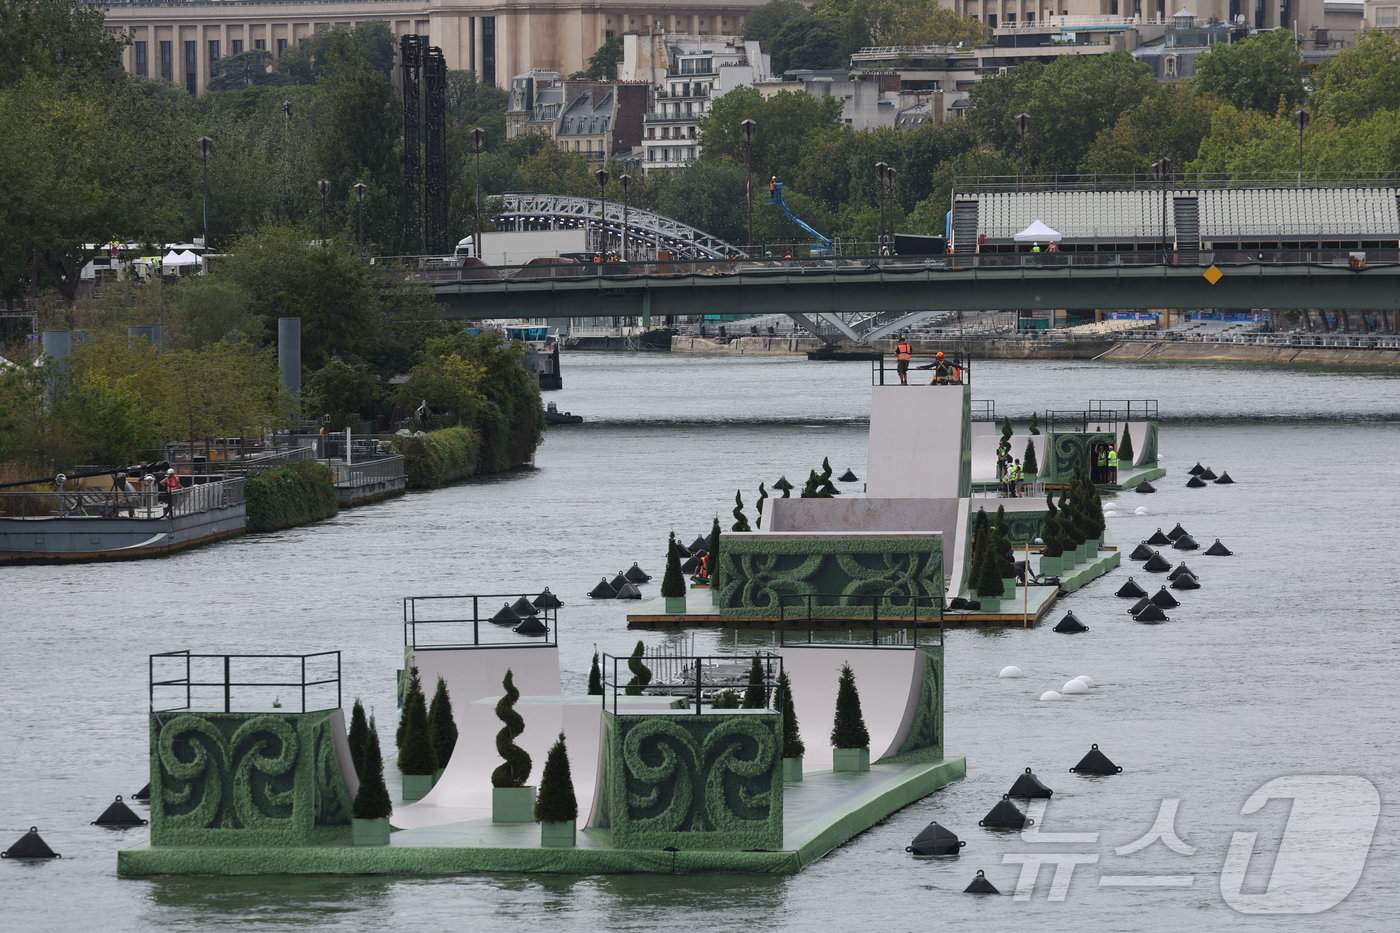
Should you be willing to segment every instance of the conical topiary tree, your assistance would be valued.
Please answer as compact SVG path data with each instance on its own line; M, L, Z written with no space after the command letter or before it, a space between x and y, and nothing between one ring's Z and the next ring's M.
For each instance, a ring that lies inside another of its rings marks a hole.
M1121 441L1118 446L1117 450L1119 463L1122 466L1131 466L1134 461L1134 450L1129 426L1125 424Z
M985 544L978 558L978 563L974 569L975 577L971 583L979 597L990 598L1003 596L1004 591L1001 558L998 549L999 539L994 530L989 533Z
M392 812L392 802L384 779L382 755L377 731L367 727L363 742L362 759L359 772L360 783L353 805L353 817L365 820L388 818Z
M743 505L742 495L740 490L736 490L736 494L735 499L736 505L732 513L735 517L735 521L732 526L732 530L736 532L747 532L751 530L749 523L743 511Z
M410 694L406 700L402 723L403 733L397 763L399 771L404 775L427 776L433 775L438 765L429 723L426 702L419 682L417 689L410 689ZM418 683L418 671L414 667L411 676L413 682Z
M498 788L523 787L528 779L532 765L529 754L515 744L514 740L522 734L525 728L523 720L514 707L521 695L513 682L513 672L508 668L503 679L503 695L495 707L496 716L503 724L496 737L496 750L504 762L492 772L492 785Z
M762 528L763 510L764 501L769 497L765 484L761 482L759 488L759 495L755 503L756 515L755 523L757 528ZM710 562L713 564L713 554Z
M853 672L848 663L843 665L840 673L831 740L832 747L839 749L861 749L868 748L870 742L868 730L864 722L858 693Z
M664 597L683 597L687 594L684 579L681 572L679 554L676 546L675 533L671 532L668 543L668 548L663 579L659 593Z
M1028 438L1022 460L1022 468L1024 473L1028 475L1033 475L1038 473L1038 461L1036 455L1035 445L1033 439Z
M428 710L429 729L437 762L439 768L446 768L451 758L458 735L448 690L444 679L439 675L434 695Z
M792 697L791 686L787 673L784 671L779 675L777 704L783 717L783 758L801 758L805 753L805 746L801 739L798 719Z
M565 741L565 734L561 731L558 738L549 750L541 776L534 812L535 819L541 822L563 822L576 820L578 813L577 801Z
M976 568L989 540L990 523L984 508L979 508L973 523L971 547L970 551L969 566L971 572L975 574Z
M595 650L592 657L592 661L588 681L588 695L600 696L603 695L603 690L600 665L599 653Z
M352 708L351 722L348 730L347 739L352 762L357 775L364 777L364 763L365 747L368 736L368 725L365 712L361 700L357 697Z
M645 653L645 647L642 641L638 640L631 655L628 660L628 667L633 675L625 689L626 695L633 696L639 696L645 693L645 688L651 681L652 673L642 660Z
M759 654L754 653L748 677L748 681L743 697L742 708L749 709L762 709L767 707L767 689L765 685L766 678L763 664Z
M404 696L399 723L396 732L395 743L397 748L401 749L403 745L410 702L416 692L421 698L423 695L420 676L417 667L413 666L409 670L408 688Z
M708 541L710 581L711 589L718 591L720 580L721 530L717 516L714 517Z

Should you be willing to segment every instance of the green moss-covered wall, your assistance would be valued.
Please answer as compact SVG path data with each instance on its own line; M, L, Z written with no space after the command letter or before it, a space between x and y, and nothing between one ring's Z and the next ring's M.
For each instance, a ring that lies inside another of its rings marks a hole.
M607 824L615 847L630 850L658 850L671 846L683 850L779 850L783 844L783 791L781 767L781 721L777 713L737 712L624 715L605 713L604 809L594 824Z
M248 476L244 485L248 530L252 532L270 531L314 522L337 514L338 508L334 486L334 474L327 466L313 461L300 461Z
M338 710L309 713L152 713L150 721L151 749L151 839L154 846L293 846L327 842L349 842L351 803L337 760L333 730L341 727Z
M1037 478L1044 483L1068 483L1073 477L1077 465L1087 470L1091 467L1091 450L1093 445L1103 443L1115 443L1116 439L1112 433L1069 433L1047 435L1044 460Z
M852 615L871 604L870 596L886 597L881 613L892 612L911 595L941 597L943 592L942 539L938 536L820 536L786 537L726 534L720 558L720 589L717 600L722 616L777 616L783 596L820 595L814 602L813 614L837 617ZM805 603L787 602L787 613L806 614ZM934 602L919 607L925 612Z
M418 435L394 437L391 442L395 451L405 457L405 471L408 489L432 489L474 475L477 470L482 448L481 439L476 431L468 427L454 427Z

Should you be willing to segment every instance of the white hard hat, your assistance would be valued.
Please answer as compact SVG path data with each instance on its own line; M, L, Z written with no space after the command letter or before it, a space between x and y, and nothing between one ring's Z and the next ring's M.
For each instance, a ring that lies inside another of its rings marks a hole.
M155 478L153 474L144 474L143 482L149 483L154 482Z
M55 476L55 482L60 484L65 482L67 478L65 474L60 473Z
M167 470L166 475L175 475L176 471L172 468L171 468Z

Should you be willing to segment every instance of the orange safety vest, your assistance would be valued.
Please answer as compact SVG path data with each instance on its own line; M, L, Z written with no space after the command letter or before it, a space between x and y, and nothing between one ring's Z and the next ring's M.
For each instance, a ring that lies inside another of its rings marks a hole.
M708 578L709 576L709 555L707 554L701 556L699 564L698 576Z
M897 356L897 360L906 362L911 360L912 353L910 345L906 342L902 341L896 346Z
M160 485L167 491L177 491L182 488L178 476L166 476L160 481Z
M951 379L958 383L961 383L962 375L962 370L958 365L954 364L951 368Z

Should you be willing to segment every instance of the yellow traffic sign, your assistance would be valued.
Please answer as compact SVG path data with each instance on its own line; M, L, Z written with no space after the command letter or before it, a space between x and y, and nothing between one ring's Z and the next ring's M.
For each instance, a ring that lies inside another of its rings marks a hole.
M1222 278L1224 274L1219 268L1212 264L1202 274L1205 279L1212 285L1216 284Z

